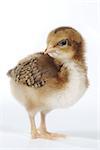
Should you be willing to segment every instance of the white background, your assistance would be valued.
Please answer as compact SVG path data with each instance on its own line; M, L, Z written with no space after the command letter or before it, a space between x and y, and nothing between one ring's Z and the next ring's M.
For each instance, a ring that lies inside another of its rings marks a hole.
M84 141L83 138L94 140L97 138L97 129L99 133L99 127L98 123L99 117L99 111L100 109L99 104L100 104L97 100L99 95L99 73L100 57L99 59L100 51L100 34L99 36L100 27L99 29L100 24L99 20L100 14L99 1L95 0L33 0L0 0L0 126L1 138L0 147L23 147L27 145L27 147L38 147L38 141L35 145L31 142L28 142L29 136L26 140L22 135L29 135L29 123L28 116L25 110L12 96L10 92L9 84L9 80L5 73L10 69L15 66L19 59L23 58L29 54L39 51L43 51L46 47L46 39L49 32L53 29L60 26L71 26L77 29L83 36L85 40L86 44L86 57L88 69L88 74L90 85L87 91L77 104L70 108L66 110L56 110L50 113L47 118L47 125L49 130L54 131L61 131L69 133L76 137L76 141L72 140L71 146L76 146L80 147L84 146L84 142L87 143L86 147L93 147L93 140L89 146L87 141ZM39 143L42 147L46 146L45 140ZM52 143L55 147L59 146L60 147L62 143ZM82 143L77 143L77 138L83 140ZM69 145L63 143L63 147L67 147ZM51 147L51 145L48 141L47 146ZM37 124L39 119L39 116L37 116Z

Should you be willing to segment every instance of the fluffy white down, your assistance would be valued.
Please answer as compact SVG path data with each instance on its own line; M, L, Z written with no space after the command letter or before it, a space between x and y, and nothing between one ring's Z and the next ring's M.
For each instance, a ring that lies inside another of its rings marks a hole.
M70 106L76 103L84 93L85 92L87 88L86 81L86 75L82 68L77 64L72 61L68 61L64 63L65 67L67 67L69 71L69 83L66 83L66 85L65 89L60 91L57 94L57 92L49 97L48 96L49 101L48 99L49 104L47 104L53 108L51 109L60 108L65 108Z

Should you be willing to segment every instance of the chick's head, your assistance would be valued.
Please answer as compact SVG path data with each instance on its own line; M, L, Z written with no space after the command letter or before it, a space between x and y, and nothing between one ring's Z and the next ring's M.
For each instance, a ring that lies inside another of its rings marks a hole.
M47 39L47 50L46 48L45 53L47 53L52 57L60 61L63 61L71 59L75 59L79 60L79 61L84 59L83 55L84 53L83 43L83 39L79 32L74 29L70 27L61 27L59 28L58 28L50 32Z

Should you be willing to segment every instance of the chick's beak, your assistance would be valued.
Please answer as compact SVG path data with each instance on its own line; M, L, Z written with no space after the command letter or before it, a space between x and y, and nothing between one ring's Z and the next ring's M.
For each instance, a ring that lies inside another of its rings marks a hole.
M51 48L46 48L44 52L44 54L52 53L53 51L53 49Z
M44 52L45 55L47 52L47 47Z

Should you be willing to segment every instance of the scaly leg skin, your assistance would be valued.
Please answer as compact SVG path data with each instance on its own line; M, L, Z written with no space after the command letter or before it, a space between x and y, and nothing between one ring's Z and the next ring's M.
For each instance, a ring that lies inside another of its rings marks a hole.
M45 117L45 113L41 112L41 121L40 126L38 130L39 136L39 138L50 139L51 140L55 140L61 138L65 138L66 136L62 134L56 133L52 133L48 132L46 128Z
M31 127L31 133L32 139L35 139L39 137L39 133L37 131L35 123L35 113L31 112L27 113L29 114L30 123Z

